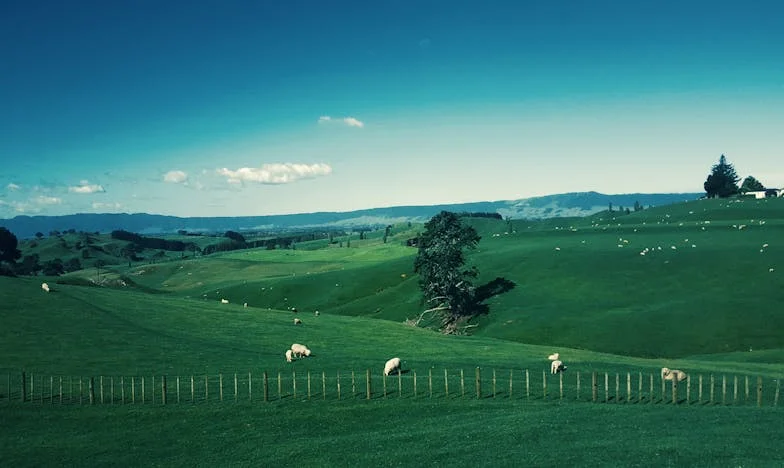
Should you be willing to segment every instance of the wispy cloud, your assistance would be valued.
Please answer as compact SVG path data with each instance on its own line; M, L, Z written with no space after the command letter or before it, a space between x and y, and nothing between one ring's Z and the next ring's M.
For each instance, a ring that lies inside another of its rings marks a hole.
M21 189L21 186L18 185L13 183L9 183L6 187L9 191L17 191Z
M122 209L124 207L120 203L114 202L116 203L111 203L94 202L91 207L96 210L112 210L114 211Z
M33 199L34 202L40 205L56 205L62 203L62 199L58 197L43 196L39 196Z
M189 176L185 172L178 170L173 170L166 173L163 178L164 182L178 184L187 182Z
M235 170L231 170L226 168L218 169L217 173L227 178L228 182L232 184L238 184L244 182L254 182L264 184L285 184L294 182L303 179L308 179L331 174L332 169L329 165L321 163L311 164L281 163L275 163L273 164L265 164L258 168L251 168L245 167Z
M329 116L322 116L318 118L318 123L322 124L331 123L341 123L346 125L350 127L363 128L365 123L353 117L336 118L334 119Z
M105 192L105 189L101 185L97 184L91 184L86 180L82 180L78 186L69 186L68 191L72 193L85 194L90 194L94 193Z

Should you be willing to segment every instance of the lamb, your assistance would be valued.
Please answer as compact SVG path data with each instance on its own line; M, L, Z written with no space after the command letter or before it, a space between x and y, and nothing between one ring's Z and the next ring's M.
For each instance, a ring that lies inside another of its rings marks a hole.
M556 374L564 371L568 368L563 364L563 362L559 360L553 360L551 364L551 374Z
M42 283L41 287L42 289L43 290L48 293L50 290L49 285L46 283Z
M320 314L320 313L317 309L314 314L315 316L319 316Z
M292 344L290 349L295 357L310 356L311 354L311 350L309 349L304 345L296 343Z
M294 325L302 325L302 321L298 318L295 318L294 321Z
M384 375L387 376L393 373L400 373L401 362L400 358L397 357L390 359L386 362L384 369Z
M675 380L679 382L684 380L687 378L687 374L681 370L671 369L664 367L661 370L661 375L663 380Z
M227 304L230 302L226 299L221 299L221 303L223 304Z
M293 360L293 354L291 349L290 349L285 352L286 361L288 362L292 362Z
M549 356L548 355L548 360L554 361L559 359L560 356L558 352L554 353Z

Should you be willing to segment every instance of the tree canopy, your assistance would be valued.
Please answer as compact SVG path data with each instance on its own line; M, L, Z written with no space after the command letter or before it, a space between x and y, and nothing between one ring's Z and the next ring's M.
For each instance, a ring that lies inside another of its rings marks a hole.
M478 275L476 268L465 268L464 249L474 249L481 238L473 228L462 224L459 216L451 212L443 211L425 223L425 231L418 238L418 253L414 263L414 271L420 275L419 282L424 301L431 306L420 317L420 322L425 313L433 313L440 318L440 329L443 333L452 334L460 333L466 322L474 315L473 307L475 303L475 289L471 281Z
M737 175L733 165L727 162L724 154L722 154L718 163L712 166L711 172L704 184L704 189L708 198L718 197L725 198L737 194L739 190L737 183L740 179Z
M741 186L740 191L742 193L758 191L762 191L766 189L762 183L752 176L747 176L744 180Z

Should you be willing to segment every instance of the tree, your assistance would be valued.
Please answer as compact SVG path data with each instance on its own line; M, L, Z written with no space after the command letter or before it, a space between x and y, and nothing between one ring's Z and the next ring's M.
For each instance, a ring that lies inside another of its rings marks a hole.
M45 235L41 232L36 232L35 235L36 238L40 239Z
M749 176L744 179L740 189L740 193L743 193L757 191L761 191L765 190L764 185L752 176Z
M711 172L704 184L704 189L708 198L712 198L716 197L725 198L737 194L739 190L737 183L740 179L737 175L733 165L727 162L724 154L722 154L718 163L712 166Z
M0 227L0 275L4 271L8 271L8 275L13 275L12 270L6 270L1 266L4 262L9 263L13 267L17 259L21 258L21 251L17 249L18 244L18 240L14 234L4 227Z
M640 201L635 201L634 206L634 210L635 212L640 211L643 209L642 205L638 202Z
M425 224L425 231L418 238L418 253L414 263L414 271L420 275L419 282L424 301L432 307L424 311L415 323L419 323L426 314L433 313L440 318L440 330L446 334L457 334L464 330L464 324L473 317L474 294L475 290L471 280L479 274L476 268L465 268L464 249L474 249L481 238L472 227L463 225L458 215L443 210Z
M22 259L22 261L18 263L16 268L17 274L24 275L36 275L43 268L40 264L40 258L38 254L34 253L30 255L25 255Z

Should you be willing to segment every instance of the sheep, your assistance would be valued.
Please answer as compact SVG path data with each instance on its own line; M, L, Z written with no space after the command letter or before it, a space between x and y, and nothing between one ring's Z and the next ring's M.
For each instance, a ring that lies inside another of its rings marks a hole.
M320 314L320 313L317 309L314 313L315 316L319 316Z
M248 307L248 303L246 301L243 305L244 308L247 308Z
M554 361L559 359L560 356L558 352L554 353L549 356L548 355L548 360Z
M563 364L563 362L559 360L553 360L551 364L551 374L556 374L564 371L568 368Z
M302 325L302 323L301 319L297 318L295 318L294 321L294 325Z
M230 302L226 299L221 299L221 303L223 304L227 304Z
M43 291L48 292L46 293L50 292L50 289L48 284L46 283L42 283L41 287Z
M384 375L387 376L393 373L393 372L398 373L400 372L401 362L400 358L396 357L388 360L385 364L384 371Z
M290 349L285 352L286 361L288 362L292 362L293 360L293 354L291 349Z
M687 374L681 370L671 369L664 367L661 370L661 375L663 380L675 380L679 382L684 380L687 378Z
M311 350L309 349L304 345L296 343L292 344L290 349L295 357L310 356L311 354Z

